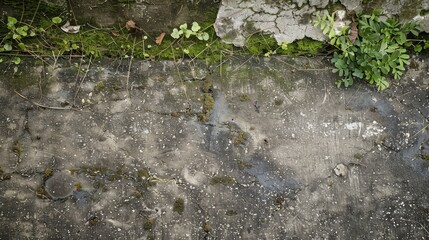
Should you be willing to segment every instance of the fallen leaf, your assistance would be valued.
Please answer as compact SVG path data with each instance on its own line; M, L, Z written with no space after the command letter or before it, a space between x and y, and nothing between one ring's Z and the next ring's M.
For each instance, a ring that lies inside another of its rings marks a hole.
M355 22L353 18L353 22L352 22L350 31L349 35L349 39L351 42L353 44L358 36L358 31L356 22Z
M111 34L116 37L117 36L119 36L119 32L113 31L112 30Z
M72 26L68 20L62 27L61 25L61 29L65 32L68 33L72 33L74 34L79 32L80 30L80 25Z
M125 26L128 30L136 28L136 23L132 20L130 20L126 22Z
M160 45L161 44L166 33L164 32L162 33L157 37L156 36L156 41L155 41L157 45Z

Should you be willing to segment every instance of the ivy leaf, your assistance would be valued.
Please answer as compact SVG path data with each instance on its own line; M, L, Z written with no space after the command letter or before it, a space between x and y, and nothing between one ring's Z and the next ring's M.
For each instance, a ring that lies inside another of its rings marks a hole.
M18 44L18 47L22 50L26 50L26 48L25 44L21 42L21 43Z
M16 29L16 32L22 36L24 37L27 36L27 30L28 30L28 27L26 26L25 27L20 27ZM25 27L27 27L26 29Z
M17 65L21 63L21 58L17 57L14 57L12 61L13 63Z
M195 33L190 30L188 30L186 29L185 33L185 37L188 38L192 35L195 34Z
M187 30L187 23L185 23L181 25L178 27L183 30Z
M11 51L12 49L12 45L9 43L5 43L4 48L6 51Z
M204 39L202 40L208 41L209 39L209 34L206 32L204 32L202 38ZM283 49L283 46L282 47Z
M200 30L201 28L197 22L193 22L192 25L191 30L194 32L196 32Z
M13 17L8 16L10 17L8 17L8 21L7 25L8 29L13 29L16 23L17 23L17 19Z
M62 19L59 17L54 17L51 19L53 23L58 24L62 22Z
M181 34L176 27L175 29L174 27L172 34L171 32L171 37L175 39L176 39L180 38Z

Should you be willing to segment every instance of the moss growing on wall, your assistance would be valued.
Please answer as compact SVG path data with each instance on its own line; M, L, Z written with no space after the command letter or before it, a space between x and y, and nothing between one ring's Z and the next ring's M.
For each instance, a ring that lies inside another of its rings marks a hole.
M180 198L179 198L175 200L173 207L173 211L178 213L178 214L182 215L185 209L185 203L184 199Z
M251 54L260 56L269 53L275 54L292 55L314 55L319 54L320 50L324 48L324 43L319 41L314 40L307 38L301 39L287 45L287 49L282 49L277 42L274 37L266 35L255 35L247 39L245 46L246 50Z
M63 22L55 24L51 21L51 17L62 15L67 7L48 3L50 1L40 1L39 7L36 1L23 0L19 2L8 0L1 4L12 7L18 11L24 11L23 18L17 25L29 24L34 16L34 21L29 25L30 29L44 28L44 32L37 32L36 36L23 38L19 47L19 42L12 42L13 54L17 52L21 55L35 56L38 58L52 56L69 56L82 57L95 59L100 57L125 58L132 56L138 59L145 59L149 60L166 59L176 60L181 58L204 59L209 63L220 62L234 54L249 54L257 56L270 56L274 54L299 55L316 55L323 47L323 43L307 39L302 39L288 45L287 49L282 49L273 37L262 34L256 34L248 38L244 48L237 48L232 45L224 43L216 36L213 25L217 12L217 5L210 9L205 16L206 21L200 23L201 29L210 35L209 41L200 40L195 37L174 39L167 33L161 43L155 41L157 36L153 34L148 37L144 31L133 29L127 30L122 23L113 28L98 28L90 24L83 24L80 30L76 35L63 32L60 28L70 16L63 16ZM36 80L29 81L27 77L18 72L10 83L10 87L16 89L22 89L34 84ZM13 59L5 55L12 55L7 51L3 51L0 57L5 62L9 62ZM115 4L135 4L135 1L121 0L116 0ZM98 93L103 90L103 83L99 83L94 90ZM204 97L206 105L210 105L210 97ZM4 24L0 29L8 31ZM39 10L43 8L43 14ZM5 37L4 33L0 38ZM251 24L247 27L252 28Z

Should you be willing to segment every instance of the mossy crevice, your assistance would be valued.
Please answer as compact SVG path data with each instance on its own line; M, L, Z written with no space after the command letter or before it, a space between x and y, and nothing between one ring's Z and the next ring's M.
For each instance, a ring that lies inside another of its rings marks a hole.
M216 177L212 177L212 180L211 178L210 182L212 185L216 185L220 184L226 186L231 186L235 184L236 182L235 178L234 178L230 176L214 176Z
M0 182L6 180L10 180L12 176L12 174L10 173L3 172L5 171L1 168L3 167L0 167Z
M198 114L197 115L199 121L205 123L209 121L210 116L215 104L215 102L213 94L213 83L210 75L206 77L206 78L202 83L201 90L203 94L202 97L202 111Z
M183 198L180 198L176 199L173 205L173 211L178 213L178 214L182 215L185 209L185 202Z
M245 54L248 53L259 56L268 56L272 54L289 55L296 56L305 55L309 55L313 56L318 54L325 47L325 43L308 38L297 40L292 43L287 44L287 48L282 48L276 40L275 38L269 35L259 34L255 34L250 37L246 40L245 47L246 51L242 52Z

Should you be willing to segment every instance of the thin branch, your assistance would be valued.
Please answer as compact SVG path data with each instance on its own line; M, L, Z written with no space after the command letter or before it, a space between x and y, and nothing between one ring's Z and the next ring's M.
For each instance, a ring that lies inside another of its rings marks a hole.
M90 55L89 63L88 64L88 68L85 72L84 76L83 76L75 93L73 101L73 105L75 105L75 101L82 85L85 80L90 68L92 59L92 55Z
M130 96L129 87L129 83L131 68L134 56L134 52L136 40L136 36L134 39L133 46L131 54L129 63L127 76L126 83L126 89L128 98L132 97Z
M401 217L401 218L398 219L405 221L419 224L426 233L429 234L429 231L425 228L423 224L417 221L406 219Z
M422 132L426 130L425 129L429 127L429 124L428 124L425 126L409 138L413 138Z
M13 91L20 97L36 106L42 108L46 109L61 110L77 110L77 109L70 107L53 107L44 105L33 101L29 99L15 90Z

